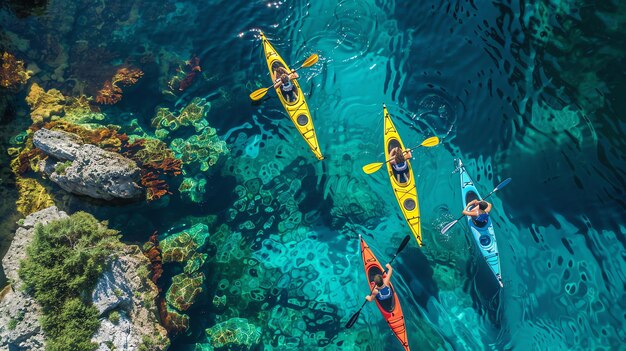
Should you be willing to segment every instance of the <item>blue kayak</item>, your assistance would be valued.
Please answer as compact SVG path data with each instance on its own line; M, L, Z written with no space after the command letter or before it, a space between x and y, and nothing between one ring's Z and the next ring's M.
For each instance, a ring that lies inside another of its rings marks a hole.
M466 216L468 224L473 238L486 262L498 281L501 287L503 287L498 247L496 238L492 222L489 217L487 223L480 226L472 220L472 216ZM475 199L480 200L482 199L471 178L467 172L460 159L458 161L458 169L460 173L463 204L464 210L468 203Z

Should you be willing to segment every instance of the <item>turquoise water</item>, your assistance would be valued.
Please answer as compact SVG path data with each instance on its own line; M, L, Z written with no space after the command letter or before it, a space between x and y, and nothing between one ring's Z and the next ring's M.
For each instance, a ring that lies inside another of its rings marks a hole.
M163 239L197 223L208 223L204 289L190 310L190 329L173 339L173 350L207 347L206 329L233 318L246 318L246 333L259 336L252 350L402 350L375 306L366 306L354 328L343 327L368 292L359 253L358 234L363 235L384 265L408 231L385 174L364 175L361 166L383 159L382 102L386 103L406 146L414 146L433 134L442 138L439 146L413 152L421 213L424 247L419 250L413 240L395 262L394 282L406 317L410 346L415 349L619 349L626 342L625 269L626 264L625 181L624 61L626 10L622 1L468 2L325 1L219 2L67 1L48 1L33 10L16 2L5 3L0 16L3 24L0 46L42 70L30 80L70 94L93 93L104 79L100 68L129 62L146 72L137 85L125 91L120 103L102 108L108 122L128 127L133 118L148 133L157 106L179 111L195 97L205 98L212 105L205 118L231 150L206 173L195 169L186 176L207 177L206 192L198 204L182 197L176 189L165 199L148 204L110 205L58 194L57 205L68 211L86 210L123 232L126 242L144 243L155 229ZM258 35L261 29L292 67L314 52L320 54L320 63L299 72L326 160L317 162L291 124L272 91L261 104L250 104L247 94L270 83ZM491 198L505 288L500 290L461 223L443 236L439 229L461 212L458 174L453 174L453 158L462 158L479 191L485 194L506 177L514 178L511 184ZM171 55L186 60L194 54L199 57L203 75L190 88L174 96L161 93L168 77L162 66ZM29 126L24 91L11 97L12 105L2 118L3 165L10 138ZM2 253L6 248L16 220L14 179L7 167L3 167ZM159 283L164 292L182 268L172 263ZM224 308L211 303L215 294L227 297Z

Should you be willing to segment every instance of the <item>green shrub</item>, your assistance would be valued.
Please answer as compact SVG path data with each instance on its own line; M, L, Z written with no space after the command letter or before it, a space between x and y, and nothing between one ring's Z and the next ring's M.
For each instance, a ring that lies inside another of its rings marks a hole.
M55 165L55 167L54 172L60 175L66 174L65 173L66 169L72 164L72 161L65 161L63 162L57 162Z
M16 319L11 318L8 323L7 326L8 330L14 330L17 326L18 320Z
M108 318L110 322L111 321L114 324L118 324L118 323L120 319L120 313L117 311L113 311L109 314Z
M89 340L99 326L97 309L91 305L90 296L97 280L104 268L106 260L111 250L120 245L118 232L107 228L92 216L83 212L78 212L67 218L52 222L44 226L36 225L34 238L27 250L27 256L20 264L19 274L24 283L26 291L32 295L42 307L43 314L41 324L46 337L47 351L63 350L94 350L97 346Z

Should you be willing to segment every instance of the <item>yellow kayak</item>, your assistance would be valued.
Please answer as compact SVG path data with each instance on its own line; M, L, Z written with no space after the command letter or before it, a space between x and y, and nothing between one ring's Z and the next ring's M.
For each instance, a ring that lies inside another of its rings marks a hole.
M295 87L296 97L295 101L288 102L282 92L280 86L275 89L279 99L287 112L290 118L319 161L324 158L320 149L311 115L303 93L296 79L293 79L292 82ZM281 66L290 72L290 69L262 32L261 38L266 59L272 80L274 79L274 70Z
M390 162L386 163L391 185L400 208L419 246L422 247L422 240L419 205L415 180L411 165L409 160L406 160L406 170L401 172L395 171ZM390 158L390 151L394 148L399 146L401 150L405 150L403 143L393 123L385 105L383 103L384 123L384 134L385 156L386 161Z

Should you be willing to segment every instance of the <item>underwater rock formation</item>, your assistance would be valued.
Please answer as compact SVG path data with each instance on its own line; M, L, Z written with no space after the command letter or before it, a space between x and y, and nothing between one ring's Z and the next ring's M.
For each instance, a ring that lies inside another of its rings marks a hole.
M141 197L144 190L136 182L139 178L140 171L135 162L116 153L110 152L93 145L79 143L80 137L74 134L61 131L53 131L43 128L34 133L33 144L53 158L48 158L40 163L40 170L49 175L51 180L67 191L76 194L85 195L95 198L109 200L116 198L129 199ZM71 161L66 164L62 161Z
M39 350L44 349L44 336L38 321L41 314L41 307L33 298L22 290L22 282L18 274L20 261L26 257L26 250L34 237L34 231L35 225L40 224L44 225L55 220L68 217L66 213L54 207L50 207L26 217L16 232L10 247L2 261L4 271L11 284L0 295L0 348L4 349Z
M12 54L4 51L0 56L0 88L8 89L14 91L16 91L28 81L32 72L25 70L23 61L19 60Z
M224 347L228 346L249 348L260 341L261 332L260 328L248 322L248 320L244 318L232 318L229 320L218 324L210 328L206 329L206 333L211 345L216 348Z

